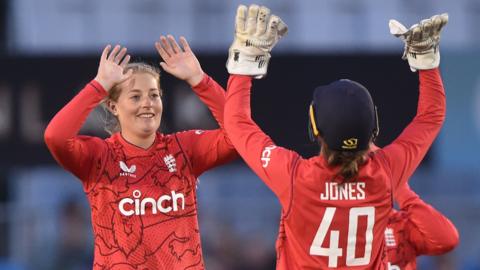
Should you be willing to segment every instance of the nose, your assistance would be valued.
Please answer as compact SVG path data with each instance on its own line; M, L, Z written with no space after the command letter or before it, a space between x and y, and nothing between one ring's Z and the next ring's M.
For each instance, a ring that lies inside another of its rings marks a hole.
M144 97L142 102L142 106L145 107L151 107L153 102L152 101L150 98L151 97L146 96L148 97Z

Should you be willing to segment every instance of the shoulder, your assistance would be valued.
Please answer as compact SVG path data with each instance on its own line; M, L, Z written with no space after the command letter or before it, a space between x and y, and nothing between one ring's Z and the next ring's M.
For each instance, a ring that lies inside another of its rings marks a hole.
M176 139L183 143L187 143L194 142L206 136L212 136L213 133L218 133L222 131L219 129L212 130L192 129L194 130L189 130L176 132L168 135L165 135Z
M323 157L319 155L305 159L301 156L299 154L295 166L296 166L295 173L302 181L307 181L305 180L310 179L316 181L321 178L320 175L326 173L329 169L325 160Z
M192 129L194 130L188 130L176 132L171 134L165 136L198 136L203 134L207 132L213 132L211 131L213 130ZM213 131L215 131L214 129Z
M104 145L109 148L120 148L122 144L122 140L120 138L120 134L118 133L114 133L116 134L112 134L111 136L104 139L103 140Z
M386 159L384 151L380 148L377 148L367 154L366 161L363 167L367 168L367 170L374 172L374 171L378 172L379 171L385 171L388 167L389 169L389 165Z
M194 143L197 137L205 132L202 130L186 130L184 131L180 131L172 133L166 134L157 133L157 148L160 147L165 146L172 147L170 146L175 145L179 144L181 148L183 146L187 147L193 143Z
M104 147L107 145L107 140L110 138L105 139L99 138L101 137L83 135L79 135L75 137L80 141L89 145L89 146Z
M322 168L326 167L326 161L324 157L320 155L316 155L316 156L311 157L307 159L301 159L303 160L305 165L313 166L317 167L321 167Z

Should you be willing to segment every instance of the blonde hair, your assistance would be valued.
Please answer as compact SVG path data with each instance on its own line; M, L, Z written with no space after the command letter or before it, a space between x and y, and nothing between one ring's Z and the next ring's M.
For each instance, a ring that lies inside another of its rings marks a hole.
M112 114L107 105L107 101L112 101L117 102L122 90L119 84L116 84L108 93L108 95L102 103L102 107L104 108L105 112L105 119L103 119L104 123L105 123L104 130L111 135L115 133L120 131L120 124L116 116ZM142 62L137 62L135 63L129 63L125 68L124 72L131 70L133 70L133 74L146 73L152 75L156 80L158 84L158 88L160 92L160 96L164 95L160 83L160 69L152 65Z

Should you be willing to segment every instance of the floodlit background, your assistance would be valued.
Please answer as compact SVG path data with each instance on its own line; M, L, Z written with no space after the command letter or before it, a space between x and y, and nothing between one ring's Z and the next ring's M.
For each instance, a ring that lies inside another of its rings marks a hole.
M253 2L210 0L0 0L0 269L18 270L29 269L91 269L93 248L89 209L79 181L56 164L43 143L43 129L56 112L96 74L99 54L107 43L127 46L135 60L158 63L159 59L153 45L160 34L185 35L206 71L224 86L228 77L225 67L227 52L233 36L234 15L237 5ZM319 149L307 141L307 107L314 87L341 78L349 78L361 82L370 90L379 109L381 132L377 143L382 146L392 141L411 120L416 111L418 77L401 58L403 44L389 34L388 20L394 17L408 26L437 13L449 12L450 21L444 30L441 43L442 60L441 65L447 96L447 118L441 133L424 161L411 180L411 186L425 199L450 218L460 231L460 246L454 251L442 257L421 257L418 269L480 269L480 0L296 0L256 1L266 5L289 25L289 33L273 51L268 77L255 83L252 103L254 119L278 144L296 150L306 157L316 155ZM274 243L278 229L280 209L278 201L264 185L240 160L202 175L198 189L200 226L207 269L274 269L275 259ZM162 83L165 90L165 114L162 124L162 132L173 132L192 128L215 129L216 123L186 84L164 73ZM85 125L82 133L104 137L101 110L95 110Z

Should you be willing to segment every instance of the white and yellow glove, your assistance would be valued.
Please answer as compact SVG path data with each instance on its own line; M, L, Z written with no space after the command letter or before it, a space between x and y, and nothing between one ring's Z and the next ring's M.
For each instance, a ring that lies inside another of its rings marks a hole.
M448 14L444 12L444 14L432 16L431 18L423 20L418 24L412 25L409 30L402 24L395 20L390 20L389 23L390 33L404 41L405 45L404 53L402 59L407 59L412 71L431 69L438 67L440 62L439 44L441 31L448 21Z
M226 66L229 74L249 75L259 79L265 76L267 72L268 65L270 58L270 52L280 38L286 34L288 30L287 26L278 16L270 15L270 10L264 6L260 7L256 5L250 5L248 8L241 4L237 9L235 25L235 35L234 40L229 50L229 55Z

